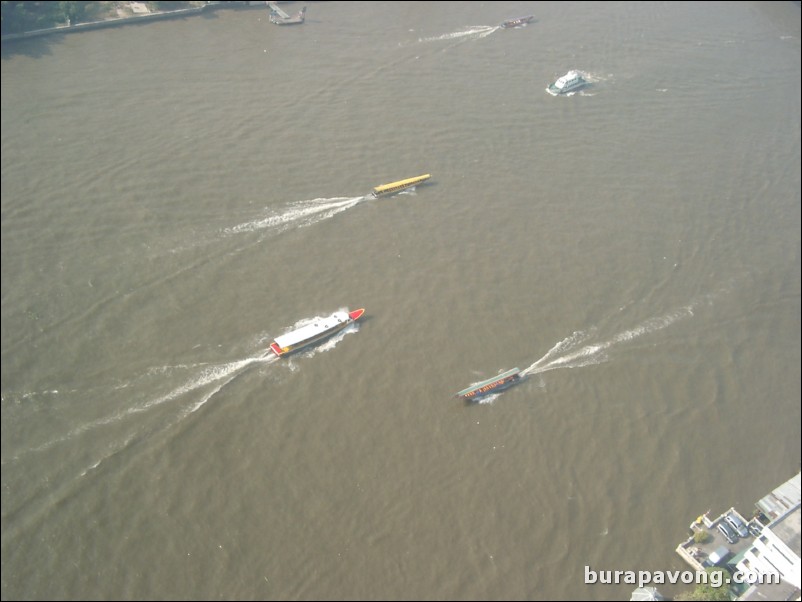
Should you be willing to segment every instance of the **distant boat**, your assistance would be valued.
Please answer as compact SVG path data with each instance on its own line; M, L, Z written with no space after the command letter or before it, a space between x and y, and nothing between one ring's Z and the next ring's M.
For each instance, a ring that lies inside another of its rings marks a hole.
M520 369L514 368L496 376L473 385L455 394L455 397L459 397L469 401L475 400L492 393L497 393L503 391L516 384L523 378Z
M548 86L547 90L550 94L555 95L567 94L568 93L582 88L589 84L578 71L572 70L567 73Z
M359 309L354 311L338 311L326 318L316 320L312 323L278 337L270 344L270 349L279 357L292 353L313 344L324 340L345 328L364 315L365 309Z
M270 10L270 22L279 25L285 25L300 24L304 23L307 8L305 5L296 15L291 16L278 7L274 2L267 2L267 5Z
M372 196L377 197L384 195L392 194L414 186L429 179L432 176L429 174L425 174L423 175L406 179L375 187L372 192Z
M526 25L534 19L534 15L530 15L508 20L501 23L501 28L512 28Z

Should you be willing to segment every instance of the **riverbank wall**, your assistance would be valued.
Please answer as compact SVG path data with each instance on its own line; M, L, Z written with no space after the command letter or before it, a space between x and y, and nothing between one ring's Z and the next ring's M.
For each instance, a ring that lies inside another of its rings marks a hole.
M0 41L4 42L57 34L66 34L93 30L97 29L140 24L158 20L182 18L201 14L208 11L225 8L225 3L219 2L190 8L164 12L155 12L146 14L107 19L98 21L66 25L14 34L8 34L0 36Z

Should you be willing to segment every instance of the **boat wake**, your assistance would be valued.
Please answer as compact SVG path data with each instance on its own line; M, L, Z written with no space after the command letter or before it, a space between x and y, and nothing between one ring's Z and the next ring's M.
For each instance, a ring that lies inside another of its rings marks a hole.
M23 471L34 462L42 473L41 482L32 487L21 505L30 516L38 516L51 511L53 506L73 493L76 480L90 477L111 461L119 460L122 455L136 449L146 440L170 429L203 406L235 378L253 364L268 364L278 360L272 353L265 351L251 357L226 363L167 366L150 370L147 374L133 380L137 382L158 376L165 377L177 370L188 370L191 374L183 383L166 393L132 405L126 409L85 423L71 429L61 436L3 457L4 475L8 471ZM52 458L52 462L39 459L25 460L26 455L39 453ZM133 424L123 426L124 420L138 414L143 415ZM112 400L115 391L132 385L124 384L112 388L106 395ZM86 446L86 435L92 431L91 444ZM167 402L176 402L175 408ZM155 411L161 406L164 411ZM71 392L80 395L80 391Z
M432 37L418 39L418 43L467 39L480 39L488 36L498 30L501 26L471 26L463 30Z
M634 328L625 331L606 341L594 344L584 344L594 335L593 331L589 332L578 331L558 343L541 358L520 373L523 377L561 368L576 368L603 363L608 360L607 351L612 347L661 330L685 318L694 316L692 304L659 317L649 319Z
M152 407L172 400L184 395L208 386L211 386L200 398L182 410L182 417L191 414L204 405L217 393L248 367L255 364L270 364L278 359L266 351L257 356L228 363L205 366L200 373L182 385L165 395L147 402L134 410L138 412L142 412Z
M300 368L292 361L281 360L263 346L266 337L260 335L257 342L261 350L256 354L246 358L222 363L197 363L157 366L125 382L92 392L92 397L100 396L112 399L122 390L132 389L139 398L118 411L87 421L68 429L61 435L42 443L30 445L11 455L4 454L2 465L23 466L24 458L33 454L51 454L60 457L74 457L81 454L74 472L70 476L54 462L39 462L52 468L52 474L45 477L41 486L36 487L22 505L39 509L32 512L46 512L54 499L62 499L67 496L75 480L87 477L102 469L107 463L134 449L147 439L170 430L209 402L225 387L252 366L282 363L295 372ZM346 335L358 331L358 324L354 322L322 343L298 354L302 357L309 357L333 349ZM26 393L22 395L3 393L3 400L26 399L33 403L62 395L61 391L53 389L37 393ZM88 433L92 433L93 457L85 458L82 443ZM158 389L167 378L173 382L168 392L152 394L153 388ZM64 393L79 400L87 391L70 390ZM300 320L294 327L300 327L320 318ZM135 416L139 417L129 425L125 423ZM71 405L67 400L62 405Z
M92 396L116 397L121 390L132 390L139 398L116 412L87 421L68 430L59 436L19 451L13 457L4 457L1 463L14 462L30 454L46 452L57 446L75 441L83 435L100 429L119 432L118 425L135 416L153 415L148 419L141 418L130 436L112 440L109 453L82 472L81 477L97 467L107 458L117 454L129 446L130 442L140 440L145 432L163 431L200 409L238 376L254 365L271 365L280 359L263 346L265 338L260 335L258 345L263 349L251 357L222 363L193 363L152 367L143 374L101 390L92 390ZM335 335L292 356L286 363L293 372L300 368L291 358L298 357L308 358L335 348L344 337L359 330L359 322L353 322ZM37 393L26 393L21 395L3 394L3 400L58 397L63 393L54 389ZM158 387L163 380L170 380L178 384L165 393L157 394L136 391ZM297 329L321 319L320 316L299 320L290 330ZM87 391L72 390L63 392L64 396L81 398Z
M268 231L278 233L294 228L306 227L330 218L351 208L368 199L368 196L353 197L319 198L291 203L283 209L266 217L246 222L229 228L225 228L223 232L228 235Z
M468 403L478 405L491 404L504 393L494 393L492 394L486 395L480 398Z
M172 421L167 421L161 424L160 430L164 430L182 419L198 410L248 367L257 363L267 364L279 359L265 353L259 356L224 364L210 365L203 368L200 373L168 393L103 420L99 420L77 429L71 435L79 434L97 426L106 425L119 421L131 415L147 411L149 409L174 400L205 388L201 395L180 410ZM100 465L107 459L128 448L131 443L138 440L139 436L135 433L124 440L117 442L108 453L82 472L80 476L85 476Z
M148 370L148 377L157 374L164 375L179 370L201 370L194 374L185 382L167 393L133 405L119 412L87 422L72 429L60 437L51 440L18 454L17 458L28 453L45 451L58 444L66 442L101 427L110 426L184 396L208 387L198 399L181 409L178 418L182 418L196 411L205 404L220 390L248 367L255 364L270 364L278 359L268 351L263 351L259 355L241 360L220 364L199 364L161 367ZM126 388L130 385L116 385L114 391Z
M595 328L588 331L577 331L557 343L542 357L528 367L520 371L522 381L534 375L562 368L577 368L604 363L609 360L608 351L616 346L664 329L679 321L693 316L696 303L692 303L658 317L648 319L632 329L626 330L607 340L596 343L589 343L597 333ZM499 392L471 401L477 404L491 404L504 393Z

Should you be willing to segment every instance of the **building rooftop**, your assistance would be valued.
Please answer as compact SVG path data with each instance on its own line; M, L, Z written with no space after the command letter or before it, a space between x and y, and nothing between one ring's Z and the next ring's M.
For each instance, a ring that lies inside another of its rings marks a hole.
M756 540L752 528L758 519L748 520L732 508L711 521L709 511L697 518L690 526L691 536L677 547L677 551L683 559L698 570L702 570L706 567L726 564L733 568L741 562ZM780 540L796 555L797 569L802 550L802 541L800 524L802 516L800 478L801 472L762 498L756 505L765 524L766 518L771 522L764 528L770 530L773 535ZM800 600L800 590L792 583L784 581L777 584L769 583L732 589L731 595L740 595L737 600ZM728 513L735 513L751 527L749 536L739 538L733 545L725 540L718 527ZM701 542L694 541L694 534L701 532L706 535ZM767 541L761 534L761 541Z
M769 525L773 533L784 543L798 556L802 556L801 552L800 537L800 516L802 513L798 505L795 510L773 523Z
M787 481L759 500L756 505L761 512L772 521L777 519L791 510L802 502L801 478L802 473L798 473L797 475Z
M785 581L782 581L778 584L762 584L759 586L751 586L738 600L751 602L770 601L783 601L798 600L800 595L800 590Z

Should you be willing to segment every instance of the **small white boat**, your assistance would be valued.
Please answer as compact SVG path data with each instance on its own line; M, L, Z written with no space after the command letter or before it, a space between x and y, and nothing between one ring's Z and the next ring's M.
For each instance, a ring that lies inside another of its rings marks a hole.
M342 330L360 318L364 314L365 308L352 311L337 311L328 317L316 320L312 323L278 337L271 343L270 348L278 358L323 340Z
M572 70L567 73L548 86L547 91L553 95L557 95L566 94L580 89L589 84L578 71Z

